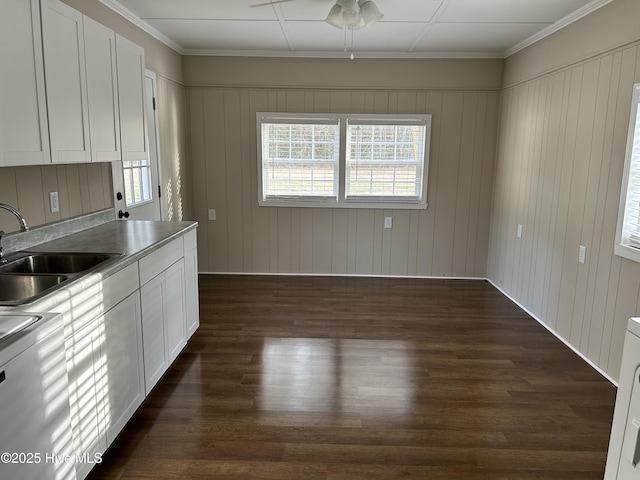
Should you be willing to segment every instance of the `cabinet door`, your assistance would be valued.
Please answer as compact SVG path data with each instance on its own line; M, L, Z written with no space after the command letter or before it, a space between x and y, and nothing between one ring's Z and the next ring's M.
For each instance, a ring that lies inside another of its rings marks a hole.
M92 161L107 162L120 160L120 130L118 100L115 39L115 32L84 15L83 20L85 51L90 140Z
M89 162L91 158L90 154L89 131L83 27L81 13L57 0L42 0L42 25L44 58L51 151L51 158L54 163Z
M145 384L147 395L166 370L169 364L165 346L165 318L166 314L164 274L162 273L141 287L142 321L144 362Z
M185 286L186 318L187 340L193 335L199 326L199 301L198 280L197 249L192 249L185 253L184 262L185 260Z
M126 161L131 160L145 160L149 158L149 153L146 126L144 86L145 70L144 49L116 33L117 67L121 137L122 159Z
M87 455L91 458L96 458L96 454L102 454L106 449L106 440L104 434L104 427L101 423L104 416L102 411L103 405L102 399L98 400L98 395L102 395L102 380L96 373L96 366L102 371L99 365L101 335L98 318L69 338L65 342L66 359L69 382L69 399L74 452L78 456ZM93 466L90 462L78 462L75 467L78 478L85 478Z
M167 354L170 365L186 344L185 298L184 263L182 259L166 270L165 275L166 330L167 348Z
M105 314L102 318L103 337L101 341L101 356L100 363L102 367L99 373L102 380L102 386L105 402L104 409L107 445L110 445L145 398L144 389L140 303L139 293L137 292L128 297Z
M40 461L36 463L35 456L30 457L32 463L27 463L28 457L14 463L0 463L0 478L5 479L37 480L48 479L75 479L74 463L46 461L46 455L54 452L59 456L72 455L67 376L62 329L60 328L53 333L0 366L0 406L0 443L2 452L17 453L31 453L40 455Z
M0 144L0 166L24 165L50 163L49 141L42 56L42 47L39 0L3 0L0 4L0 62L3 66L0 72Z

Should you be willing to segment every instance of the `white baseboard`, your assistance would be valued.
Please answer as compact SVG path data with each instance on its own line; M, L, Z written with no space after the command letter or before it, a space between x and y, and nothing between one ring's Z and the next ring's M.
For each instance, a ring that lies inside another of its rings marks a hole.
M490 279L485 279L490 283L504 295L551 333L568 347L605 378L616 387L618 387L618 383L604 371L592 361L546 324L539 318L508 293Z
M365 278L387 278L410 279L448 280L461 280L486 281L486 277L467 277L445 276L429 276L407 275L372 274L323 273L294 273L272 272L198 272L199 274L208 275L232 275L255 276L293 276L316 277L342 277Z

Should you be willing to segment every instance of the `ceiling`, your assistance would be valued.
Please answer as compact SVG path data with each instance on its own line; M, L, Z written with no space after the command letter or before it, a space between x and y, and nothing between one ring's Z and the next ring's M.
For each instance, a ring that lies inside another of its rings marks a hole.
M613 0L374 0L384 17L378 24L348 34L324 21L335 0L296 0L258 7L250 7L268 0L100 0L107 5L177 51L182 54L323 57L346 57L345 45L359 57L439 57L504 58Z

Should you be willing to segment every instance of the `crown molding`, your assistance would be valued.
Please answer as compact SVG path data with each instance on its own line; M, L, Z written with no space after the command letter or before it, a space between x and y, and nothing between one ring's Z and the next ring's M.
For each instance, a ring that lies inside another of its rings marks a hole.
M348 59L351 52L321 51L280 51L246 50L239 51L233 50L185 49L183 55L195 56L250 57L281 58L319 58ZM412 52L358 52L357 49L353 52L356 59L467 59L503 59L504 55L500 53L490 52L430 52L426 53Z
M523 41L507 50L504 53L503 58L506 58L528 47L552 34L590 14L608 4L614 0L592 0L590 3L566 16Z
M103 4L124 18L132 23L145 32L164 44L183 56L185 51L181 46L159 31L141 19L134 13L115 0L98 0Z

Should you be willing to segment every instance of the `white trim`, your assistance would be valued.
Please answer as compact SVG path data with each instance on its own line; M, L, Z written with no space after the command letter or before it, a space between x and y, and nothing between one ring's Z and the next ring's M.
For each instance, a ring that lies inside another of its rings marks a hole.
M615 386L618 387L618 383L591 360L578 350L539 318L532 312L513 297L498 285L488 278L485 279L504 295L551 333L580 357L606 379Z
M296 51L262 50L227 50L205 49L200 50L190 49L184 49L184 55L195 56L250 57L283 58L328 58L349 59L350 52L346 53L342 51ZM390 52L358 52L356 48L354 52L355 59L440 59L444 58L463 59L502 59L506 56L501 52Z
M186 55L185 51L181 46L159 31L141 19L134 13L115 0L98 0L103 4L142 30L161 42L181 55Z
M623 233L626 221L627 198L629 194L629 187L632 164L635 165L634 158L634 146L637 134L636 130L640 119L638 110L640 106L640 83L636 83L633 87L632 100L630 110L630 117L627 134L627 139L619 204L614 249L614 253L619 256L623 257L636 262L640 262L640 249L633 246ZM631 224L637 226L639 222L636 221ZM637 196L637 190L632 193Z
M489 281L484 277L441 276L399 275L375 274L358 274L336 273L307 273L285 272L198 272L198 274L209 275L227 275L250 276L282 276L289 277L293 276L308 277L338 277L361 278L383 278L406 279L445 280L458 280L481 281Z
M504 52L503 58L506 58L518 52L535 43L590 14L613 1L614 0L592 0L590 3L573 12L512 47Z

